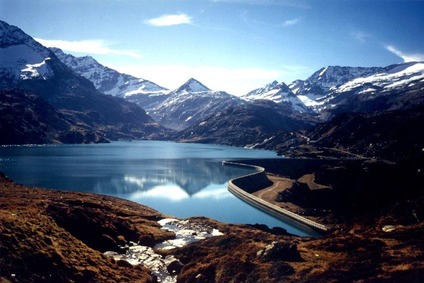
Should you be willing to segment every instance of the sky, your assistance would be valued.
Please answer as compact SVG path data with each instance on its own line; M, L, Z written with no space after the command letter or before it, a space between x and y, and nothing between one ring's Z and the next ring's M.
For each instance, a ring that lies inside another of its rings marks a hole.
M195 78L213 90L222 90L239 96L275 80L288 84L297 79L305 79L321 68L329 65L350 66L382 66L411 61L424 61L424 0L201 0L0 0L0 19L18 27L44 45L58 47L65 52L78 56L92 56L100 63L124 73L152 81L166 88L176 89L190 78Z

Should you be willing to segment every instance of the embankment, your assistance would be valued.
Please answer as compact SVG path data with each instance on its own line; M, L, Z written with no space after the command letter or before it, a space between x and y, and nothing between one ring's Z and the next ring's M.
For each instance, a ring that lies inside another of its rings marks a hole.
M318 223L292 212L270 203L251 194L254 192L263 189L272 185L273 183L267 178L265 169L259 166L237 162L223 161L223 165L246 167L256 170L256 172L247 175L232 179L228 181L228 187L229 191L241 199L273 216L291 224L305 228L310 228L321 233L325 233L329 232L329 228L322 224Z

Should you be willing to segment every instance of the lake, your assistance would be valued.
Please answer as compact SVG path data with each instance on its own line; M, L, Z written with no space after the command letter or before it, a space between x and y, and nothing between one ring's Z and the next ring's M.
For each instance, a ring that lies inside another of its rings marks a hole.
M226 182L232 178L253 172L249 169L221 165L222 160L249 158L278 158L275 152L234 147L202 144L189 144L160 141L138 141L136 142L115 142L108 144L75 145L9 146L0 147L0 170L19 184L55 189L96 193L119 197L146 205L166 214L182 218L197 216L206 216L223 222L239 224L265 224L271 227L283 227L291 233L303 236L311 233L290 225L270 216L238 199L228 191Z

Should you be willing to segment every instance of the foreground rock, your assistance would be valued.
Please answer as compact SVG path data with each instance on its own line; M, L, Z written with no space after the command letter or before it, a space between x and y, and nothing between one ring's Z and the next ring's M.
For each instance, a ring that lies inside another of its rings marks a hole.
M420 282L424 277L424 245L423 198L400 202L375 214L355 218L350 223L345 223L332 234L319 239L297 237L282 233L273 233L274 229L266 229L260 225L231 225L204 218L189 219L189 223L201 223L201 227L213 227L209 233L217 235L180 247L180 241L168 241L175 238L174 232L163 229L158 222L166 216L142 205L106 196L30 188L17 185L2 176L0 183L0 282L153 282L157 281L151 270L142 265L133 265L124 260L116 260L103 253L114 250L125 255L120 246L133 246L131 242L150 247L166 261L167 272L176 275L177 282L314 282L361 281ZM167 241L176 245L173 249L158 249L155 245Z
M23 187L3 179L0 185L0 281L23 282L154 282L149 270L143 266L131 267L119 265L101 253L110 249L118 249L118 243L124 243L128 241L143 241L150 245L174 236L170 232L163 230L156 221L164 216L149 208L130 202L104 196Z

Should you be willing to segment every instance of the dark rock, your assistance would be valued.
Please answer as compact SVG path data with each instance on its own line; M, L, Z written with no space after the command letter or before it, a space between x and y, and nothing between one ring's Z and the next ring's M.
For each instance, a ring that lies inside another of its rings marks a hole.
M262 256L265 260L276 261L276 260L291 261L303 261L297 249L297 245L295 244L284 242L285 243L275 241L266 247Z
M285 235L287 234L287 230L283 228L279 227L277 227L269 228L267 225L263 224L252 224L254 225L249 225L259 230L263 231L276 235Z
M150 246L150 247L155 245L156 243L154 237L151 236L153 235L141 235L138 240L139 243L144 246Z
M293 267L287 263L285 262L278 261L273 263L271 268L270 268L268 273L270 277L275 278L277 278L291 275L295 273L295 271Z
M116 262L118 266L130 268L133 268L133 264L132 266L128 261L124 260L119 260Z
M173 275L178 274L180 273L184 265L178 260L176 259L167 265L167 269L169 273L169 274Z

